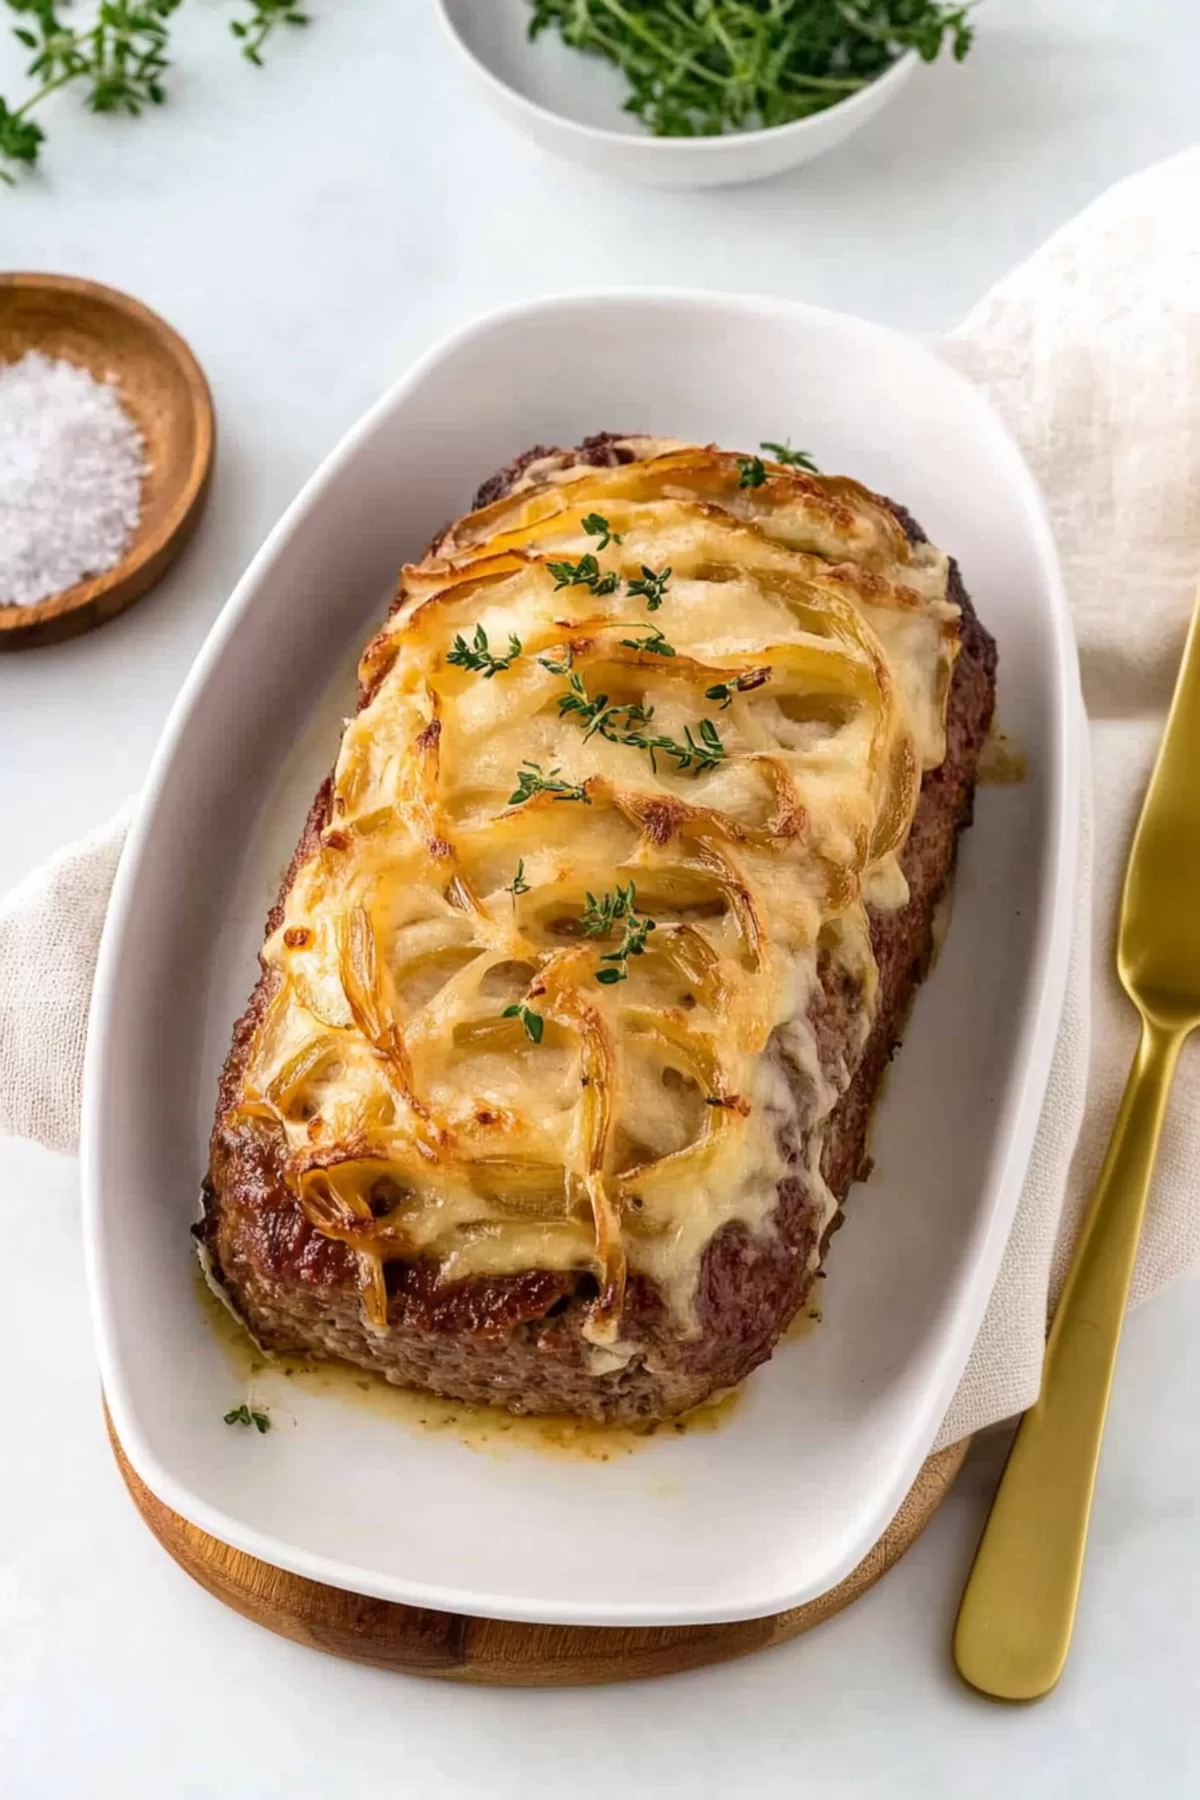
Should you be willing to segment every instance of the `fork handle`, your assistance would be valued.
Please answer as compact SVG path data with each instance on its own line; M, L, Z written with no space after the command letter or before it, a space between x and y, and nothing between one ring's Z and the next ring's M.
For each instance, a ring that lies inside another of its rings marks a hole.
M954 1637L955 1662L964 1680L988 1695L1011 1700L1035 1699L1050 1691L1060 1677L1070 1644L1097 1465L1122 1324L1171 1080L1186 1030L1143 1019L1140 1040L1096 1190L1089 1205L1047 1345L1040 1396L1021 1422L964 1592Z

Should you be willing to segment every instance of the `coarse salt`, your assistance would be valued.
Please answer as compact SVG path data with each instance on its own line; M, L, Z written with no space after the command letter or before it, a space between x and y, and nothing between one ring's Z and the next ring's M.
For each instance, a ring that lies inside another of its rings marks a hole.
M31 350L15 363L0 366L0 606L34 606L85 578L102 574L121 560L139 520L141 483L146 467L142 435L121 404L113 383L98 381L86 370Z

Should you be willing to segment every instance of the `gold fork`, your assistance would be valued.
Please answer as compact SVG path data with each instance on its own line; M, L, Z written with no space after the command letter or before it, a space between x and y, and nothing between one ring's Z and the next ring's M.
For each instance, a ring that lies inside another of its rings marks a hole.
M1030 1700L1050 1692L1063 1670L1071 1639L1096 1471L1124 1312L1169 1090L1181 1045L1200 1020L1200 600L1198 595L1165 733L1135 835L1123 894L1117 963L1120 980L1141 1016L1140 1041L1095 1193L1092 1197L1049 1337L1039 1398L1021 1422L964 1594L953 1639L957 1670L974 1687L999 1699Z

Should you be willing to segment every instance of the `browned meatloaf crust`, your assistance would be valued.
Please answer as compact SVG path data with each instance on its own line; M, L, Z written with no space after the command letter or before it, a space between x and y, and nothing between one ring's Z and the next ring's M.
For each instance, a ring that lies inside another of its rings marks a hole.
M272 979L264 973L239 1024L222 1078L200 1236L231 1299L265 1347L332 1355L375 1370L392 1381L522 1411L566 1412L626 1423L669 1416L740 1380L767 1357L812 1286L812 1226L801 1180L788 1176L780 1185L773 1231L752 1237L740 1224L723 1228L703 1255L697 1303L701 1334L687 1340L674 1335L657 1291L641 1277L630 1282L621 1332L639 1351L624 1368L596 1376L581 1328L595 1288L589 1275L538 1272L470 1280L439 1289L428 1265L388 1264L389 1318L386 1334L366 1326L349 1251L309 1225L281 1176L281 1146L260 1128L225 1123ZM863 1167L869 1114L884 1069L897 1044L911 996L930 963L934 909L950 872L959 835L971 819L977 762L993 711L996 653L952 564L950 594L962 608L962 644L949 695L947 758L927 775L902 863L911 896L904 910L871 916L880 990L875 1024L854 1078L827 1124L821 1169L839 1203ZM851 997L839 985L837 970L825 966L812 1017L823 1062L835 1066L844 1048ZM318 794L269 923L274 930L295 871L314 849L327 818L330 782ZM577 459L604 465L627 459L611 433L586 440ZM543 448L538 446L483 486L475 505L497 498ZM901 506L892 507L913 542L925 535ZM792 1140L783 1147L795 1165L799 1146ZM800 1106L799 1076L787 1069Z

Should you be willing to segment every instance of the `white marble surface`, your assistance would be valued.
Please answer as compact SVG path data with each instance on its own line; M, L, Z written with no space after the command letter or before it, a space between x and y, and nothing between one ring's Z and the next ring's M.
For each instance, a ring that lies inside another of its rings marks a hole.
M0 889L135 788L180 678L238 572L301 480L384 384L444 328L498 302L542 291L648 282L740 287L818 300L921 331L949 326L986 284L1112 180L1183 146L1195 135L1200 16L1190 0L986 0L977 51L964 68L928 70L873 128L829 160L768 186L700 196L639 193L548 161L473 105L420 0L313 0L314 27L281 45L264 73L239 65L225 36L228 8L195 0L176 28L185 56L163 113L137 123L84 118L66 98L51 104L44 175L0 198L0 263L89 274L139 294L188 335L213 381L221 432L214 500L193 552L161 591L102 632L61 648L0 660ZM0 1146L9 1275L0 1329L0 1793L162 1800L550 1794L776 1795L1183 1796L1200 1791L1193 1641L1200 1612L1200 1284L1182 1283L1129 1323L1104 1460L1077 1643L1063 1686L1036 1710L995 1709L959 1688L948 1667L948 1631L998 1454L985 1445L920 1545L869 1598L807 1640L738 1666L626 1689L548 1695L461 1691L342 1665L275 1640L220 1608L167 1562L129 1507L105 1445L85 1312L74 1164L7 1142ZM0 92L15 98L17 63L0 46Z

